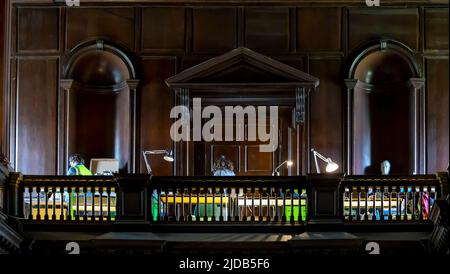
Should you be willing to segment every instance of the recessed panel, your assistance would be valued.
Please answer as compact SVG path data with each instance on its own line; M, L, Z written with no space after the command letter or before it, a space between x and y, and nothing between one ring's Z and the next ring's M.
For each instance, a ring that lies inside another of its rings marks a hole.
M185 8L144 8L142 11L142 51L185 51Z
M140 97L140 136L141 150L168 149L173 149L173 143L170 134L170 127L174 121L170 117L170 111L172 107L173 101L172 91L167 86L163 80L174 75L175 71L175 59L169 58L153 58L151 59L144 59L142 64L143 70L143 77L141 81ZM150 161L152 170L155 175L162 175L169 176L173 174L172 163L165 161L161 155L151 155ZM141 172L147 173L146 168L142 158L141 157Z
M245 145L246 151L245 157L246 163L246 172L267 172L269 176L273 170L273 153L267 152L260 152L260 148L259 145Z
M226 8L216 9L218 8L197 8L193 10L193 52L224 52L232 49L236 47L237 35L236 20L237 22L236 13L237 15L236 9Z
M315 198L316 205L315 206L315 215L318 216L332 216L334 215L336 210L335 205L335 194L334 190L319 190L321 191L316 191Z
M131 49L134 47L134 20L134 8L108 8L67 8L67 43L66 47L70 49L85 41L95 39L107 39L126 46Z
M220 145L214 144L216 145L211 145L211 166L214 167L214 165L215 161L219 159L222 155L226 157L226 159L231 160L233 163L235 172L240 172L240 146L238 145Z
M401 42L413 49L418 49L419 17L418 9L412 8L353 8L349 10L349 31L348 35L349 39L349 48L353 49L371 40L388 39L393 39Z
M449 80L448 76L449 72L449 59L426 59L426 76L427 82L426 86L427 102L427 161L427 173L434 174L439 171L444 171L447 169L449 161Z
M17 170L25 174L48 175L56 175L56 168L57 162L56 158L57 140L56 136L57 128L57 81L58 61L55 59L25 59L18 61L18 72L17 106L17 128L16 136L17 140L16 157L16 166Z
M449 13L448 8L430 8L425 10L425 49L439 49L448 50L449 46L449 23L448 19L449 17Z
M310 105L311 103L310 114L311 148L314 148L327 157L331 157L331 159L340 165L341 171L343 166L342 157L342 114L343 110L342 105L343 91L341 75L341 60L337 58L335 59L310 59L310 74L320 79L320 84L318 88L310 94ZM311 159L311 170L308 172L316 172L313 156Z
M290 35L289 8L247 8L245 11L245 42L247 47L256 51L271 52L289 52L289 37Z
M298 8L297 19L297 47L299 51L310 50L316 51L319 50L324 50L337 51L341 49L341 8L326 8L318 7L308 8ZM318 22L315 24L311 22Z
M18 8L18 51L57 51L59 47L59 9L55 8Z

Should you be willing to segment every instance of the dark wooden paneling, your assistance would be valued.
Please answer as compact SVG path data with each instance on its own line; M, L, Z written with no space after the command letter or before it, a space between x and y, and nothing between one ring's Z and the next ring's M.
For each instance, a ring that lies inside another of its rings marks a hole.
M199 64L213 57L214 56L186 56L182 58L181 65L181 69L180 71L184 70Z
M183 52L185 49L185 29L186 31L185 22L185 16L186 12L184 8L144 8L142 11L142 51L149 52L172 52L170 51Z
M203 52L210 53L223 52L235 48L237 44L237 30L236 26L237 18L237 14L236 9L200 8L193 9L193 52Z
M173 104L173 98L172 93L167 87L164 82L165 79L175 74L175 59L145 59L142 64L143 70L142 87L140 96L141 120L141 150L166 149L172 149L173 144L170 135L170 129L172 122L169 114ZM172 164L164 161L161 155L155 155L150 158L152 168L155 175L173 175ZM145 162L141 161L141 171L146 172Z
M448 8L439 9L435 8L425 9L425 49L449 49L449 22L448 20L449 14Z
M314 51L321 50L339 51L341 48L341 8L299 8L297 14L297 49L301 51L306 50L310 50ZM311 22L319 22L316 24L311 24Z
M306 58L304 56L300 56L296 55L298 56L289 56L275 57L271 57L292 67L302 71L306 71L305 68L306 61L305 63Z
M231 160L234 166L234 173L239 174L243 171L241 160L242 154L241 156L242 149L239 144L216 144L218 143L210 145L211 155L207 155L207 159L210 160L206 167L214 167L215 161L219 159L223 155L229 160ZM205 175L209 175L209 169L205 170Z
M365 174L366 167L371 165L371 133L370 126L371 128L370 119L370 99L369 95L359 88L355 88L353 92L353 111L352 109L354 115L352 123L353 131L353 136L351 136L353 140L353 161L352 166L353 174Z
M340 170L343 170L342 149L342 96L341 63L341 59L310 59L310 74L320 79L320 85L317 90L310 93L311 109L310 107L311 119L310 127L311 135L311 148L314 148L325 156L330 158L340 165ZM310 172L316 173L313 156L311 159L311 168ZM321 166L321 172L325 168Z
M260 152L259 145L246 145L245 148L246 149L245 154L245 158L246 172L249 175L257 175L255 174L270 175L273 170L272 162L273 164L273 153L264 152Z
M126 46L130 48L134 48L134 10L130 8L67 8L67 26L66 47L69 49L84 41L97 38L104 38Z
M418 9L412 8L351 8L349 11L349 48L352 49L370 40L385 38L395 39L414 49L418 49L419 25L419 16Z
M446 170L449 162L449 83L448 79L449 69L449 63L448 59L426 59L427 95L427 144L428 148L427 155L427 172L430 173Z
M18 51L58 51L59 47L59 8L43 8L39 9L35 8L18 8Z
M132 49L139 54L163 54L172 56L155 59L145 59L142 64L142 89L138 89L138 103L140 107L141 131L140 135L141 149L152 149L172 147L169 132L171 122L169 112L172 105L172 95L164 83L165 79L175 73L175 55L182 55L192 47L193 54L182 57L180 64L183 69L190 67L234 47L239 43L269 55L290 65L308 72L307 55L313 55L309 65L310 73L322 80L319 90L312 95L311 145L335 160L342 166L342 128L341 119L343 74L340 70L340 60L318 55L317 51L337 51L348 42L351 49L371 39L392 38L418 50L419 35L423 35L425 50L448 50L447 8L425 8L424 33L419 33L419 8L379 8L353 7L349 9L348 41L342 21L346 16L339 7L303 7L299 8L275 7L225 7L191 8L179 7L166 8L134 7L71 8L42 6L26 7L19 4L14 8L18 10L18 21L14 12L11 19L12 49L19 49L20 53L42 55L43 51L53 54L61 47L59 40L66 41L65 49L69 49L88 39L102 38L109 39ZM53 123L57 107L54 103L56 94L57 68L53 60L23 60L19 62L18 80L19 95L18 102L19 110L18 130L19 168L26 172L54 174L55 168L56 129ZM442 154L448 147L448 93L443 92L448 89L448 60L428 59L426 73L427 85L428 141L428 172L447 168L448 154ZM172 175L172 166L157 156L150 156L156 175ZM42 151L46 160L38 165L31 160ZM59 9L68 14L66 20L59 22ZM302 51L301 55L285 54L294 49ZM286 157L284 151L275 155L277 159ZM23 135L24 130L36 131L36 134ZM13 72L8 77L14 82L17 73ZM12 115L16 112L14 102L9 111ZM16 147L15 140L10 140L11 150ZM59 30L67 30L59 38ZM28 99L28 94L37 99Z
M96 92L92 90L87 91L79 87L71 89L69 103L69 123L68 154L78 153L83 156L88 167L91 158L116 158L119 162L119 170L129 172L130 168L130 121L129 108L130 102L129 98L130 94L128 89L126 88L116 92L104 90L101 92Z
M414 116L413 91L407 86L398 86L394 88L379 88L370 90L362 89L358 84L354 90L354 132L353 136L354 148L354 174L380 175L380 163L387 159L391 164L390 174L396 175L411 174L414 172Z
M18 82L17 95L17 123L16 140L17 144L16 153L17 157L16 162L18 170L26 174L56 174L57 124L57 81L58 61L54 59L53 60L39 59L24 59L18 61L18 74L17 78Z
M4 70L4 56L6 43L5 30L6 29L5 14L6 1L2 1L0 4L0 60L0 88L2 91L0 97L0 153L4 153L3 148L3 135L5 124L3 120L4 116L3 100L4 94L3 89L4 91L4 82L6 78L6 74Z
M289 23L289 8L247 8L245 11L245 42L246 46L257 51L268 52L278 52L283 53L289 51L290 21Z
M69 156L74 153L81 154L85 160L88 167L91 158L115 158L116 122L115 94L112 92L98 93L80 90L72 88L71 93L71 107L69 107L69 119L71 119L69 134L70 134L69 143ZM126 105L128 102L121 102ZM119 136L116 138L120 140Z

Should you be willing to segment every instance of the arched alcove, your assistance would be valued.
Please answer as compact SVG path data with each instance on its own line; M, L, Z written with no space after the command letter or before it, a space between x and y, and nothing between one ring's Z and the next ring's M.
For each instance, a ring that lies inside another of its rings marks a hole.
M366 48L353 61L347 82L349 90L349 115L348 119L349 133L349 166L348 171L352 174L367 174L371 175L380 174L380 165L382 161L387 160L391 163L391 174L407 174L420 173L419 167L420 157L419 153L420 133L420 115L418 79L420 73L411 51L404 46L394 41L380 41L379 43Z
M89 86L97 88L106 87L113 87L131 78L126 64L120 57L111 52L97 49L80 54L71 66L68 72L68 77L85 86Z
M135 91L137 84L134 67L124 51L113 45L102 41L93 41L82 45L73 50L65 63L64 70L65 78L61 85L64 91L64 111L65 145L64 166L67 166L67 157L73 153L78 153L84 156L87 163L93 158L115 158L119 160L119 167L121 172L135 172L134 162L136 145L135 140L136 123L135 119Z

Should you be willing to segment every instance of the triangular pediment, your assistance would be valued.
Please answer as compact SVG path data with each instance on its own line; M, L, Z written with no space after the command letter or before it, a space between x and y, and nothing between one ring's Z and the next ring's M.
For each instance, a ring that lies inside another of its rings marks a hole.
M166 80L168 87L180 87L198 84L205 85L209 84L213 85L224 84L230 85L231 84L241 85L251 84L264 85L289 84L301 86L317 87L319 83L319 79L306 73L271 58L253 51L244 47L240 47L222 55L210 59L200 64L185 70L178 74Z

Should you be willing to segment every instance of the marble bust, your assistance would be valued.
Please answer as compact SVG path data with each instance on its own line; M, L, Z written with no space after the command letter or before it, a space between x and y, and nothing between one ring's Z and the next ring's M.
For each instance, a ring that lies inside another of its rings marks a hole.
M391 165L389 161L387 160L386 160L381 163L381 174L384 175L389 175L390 169L391 169Z

